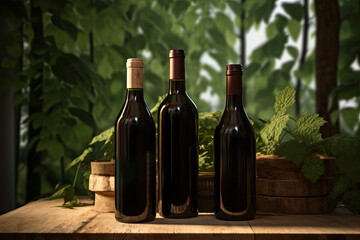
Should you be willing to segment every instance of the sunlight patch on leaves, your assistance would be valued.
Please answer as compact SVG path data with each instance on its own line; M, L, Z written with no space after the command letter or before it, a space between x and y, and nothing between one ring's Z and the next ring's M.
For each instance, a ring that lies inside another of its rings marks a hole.
M321 126L323 126L326 122L323 118L318 115L320 114L314 114L304 113L296 122L296 126L294 130L294 137L304 142L311 143L316 143L322 140L321 134L319 131Z

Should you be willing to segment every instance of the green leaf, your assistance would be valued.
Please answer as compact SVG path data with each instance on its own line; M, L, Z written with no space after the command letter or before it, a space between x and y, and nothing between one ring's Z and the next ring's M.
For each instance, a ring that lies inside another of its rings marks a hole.
M215 23L218 29L220 29L225 33L226 31L233 32L234 32L234 25L231 19L225 14L221 12L218 12L215 17Z
M75 117L76 117L83 122L88 125L92 127L92 126L96 126L93 118L92 114L88 112L78 108L69 108L69 112Z
M93 149L92 148L88 148L84 150L82 154L75 159L66 166L65 170L67 171L74 166L79 164L80 163L87 161L96 160L94 157Z
M284 45L285 45L287 41L287 37L283 34L278 34L273 38L254 50L250 57L252 61L256 61L258 63L262 63L266 60L269 60L275 58L280 58L284 50Z
M191 30L195 28L196 26L195 22L196 24L198 17L198 16L196 12L194 11L196 10L190 10L192 11L188 11L184 17L183 21L182 21L184 25L187 30Z
M296 42L299 36L301 28L301 26L299 22L295 20L291 19L288 23L287 27L290 35L292 39Z
M58 141L54 139L42 139L44 140L39 141L38 145L37 143L36 151L42 151L46 150L51 158L55 159L59 159L64 156L64 148L62 144Z
M190 6L190 2L188 1L175 1L172 7L172 12L177 18L186 12L186 11L189 7Z
M276 113L285 113L288 107L292 106L295 102L295 90L290 86L288 86L286 87L278 93L276 94L275 101L274 110L275 108Z
M284 157L289 160L290 160L296 164L300 164L304 162L308 157L308 153L307 148L305 144L297 141L295 140L291 140L280 144L276 149L274 153L280 157Z
M271 118L270 122L265 124L263 129L259 130L259 135L263 143L260 148L260 151L265 154L273 154L275 150L275 148L278 143L280 135L285 128L287 123L289 119L289 115L281 114L277 114Z
M295 61L298 57L298 55L299 53L297 48L293 46L287 46L286 48L288 52L292 57Z
M359 110L355 108L352 108L348 107L341 110L341 116L347 127L351 130L353 130L356 125L358 125L359 121Z
M56 26L64 31L75 41L77 38L78 31L77 27L70 22L61 18L59 15L56 14L51 17L51 19L52 23Z
M326 122L323 118L318 115L320 114L314 114L304 113L296 122L296 126L293 132L295 139L308 143L316 143L321 141L322 139L321 134L319 131L321 126L323 126Z
M48 196L48 200L53 200L59 198L64 198L64 204L68 203L69 202L73 204L74 206L77 202L78 205L78 200L76 196L74 187L72 185L68 184L60 188L59 190L49 197Z
M301 168L302 171L305 177L311 180L311 182L315 183L324 172L325 170L324 164L324 160L319 158L320 157L316 156L310 159L306 158Z
M92 145L96 143L105 141L105 145L106 144L111 141L112 136L113 138L114 132L114 127L112 127L104 131L98 135L93 138L89 145Z
M303 17L304 11L304 7L299 3L283 3L282 6L289 15L296 20L300 22Z

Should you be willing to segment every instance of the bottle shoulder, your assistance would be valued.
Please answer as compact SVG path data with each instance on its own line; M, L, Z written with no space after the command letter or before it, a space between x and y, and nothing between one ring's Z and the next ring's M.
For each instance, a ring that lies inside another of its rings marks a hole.
M155 124L154 121L153 117L150 112L150 111L145 102L145 101L140 102L136 102L126 101L119 114L116 121L116 124L118 124L126 122L130 123L130 122L134 123L149 122Z
M246 113L243 109L237 110L229 108L230 109L225 109L220 121L215 130L216 132L226 134L230 133L233 134L240 134L242 135L246 133L249 134L254 135L254 131L250 121Z
M176 94L178 93L169 95L163 100L159 107L159 114L163 114L166 112L176 112L180 111L185 112L191 112L195 115L198 116L198 112L195 104L190 98L187 94Z

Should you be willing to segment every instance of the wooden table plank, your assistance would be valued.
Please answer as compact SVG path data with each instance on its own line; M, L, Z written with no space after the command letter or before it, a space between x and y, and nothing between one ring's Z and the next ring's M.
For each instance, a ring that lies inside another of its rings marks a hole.
M249 222L256 236L256 240L263 239L338 239L360 239L360 216L336 213L324 215L257 215L256 219Z
M0 216L0 234L3 233L73 233L80 229L94 218L99 213L92 211L93 206L88 198L83 198L80 200L87 205L72 209L64 208L62 207L63 200L59 199L50 201L43 199L30 203L20 208Z
M117 222L112 213L101 213L91 222L79 231L79 233L87 233L104 234L109 233L115 235L129 235L133 239L155 239L219 239L254 239L254 234L247 221L236 222L234 221L222 221L214 218L213 214L202 214L195 218L183 219L166 219L159 216L152 222L139 224L126 224Z
M113 213L96 213L90 204L72 209L61 208L62 199L49 201L45 200L35 201L6 214L0 216L0 240L15 239L50 239L54 240L67 238L72 239L146 239L194 239L198 240L225 239L264 239L268 240L277 239L360 239L360 216L337 213L322 215L271 215L259 214L253 221L223 221L215 219L213 214L202 214L198 217L189 219L165 219L159 216L153 222L137 224L124 224L116 221ZM83 202L92 203L87 199L82 199Z

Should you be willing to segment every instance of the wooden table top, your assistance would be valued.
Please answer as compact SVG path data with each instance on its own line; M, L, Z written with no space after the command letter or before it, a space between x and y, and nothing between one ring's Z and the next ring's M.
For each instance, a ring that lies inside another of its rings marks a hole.
M225 221L217 220L212 214L201 213L198 217L189 219L165 219L159 216L153 222L137 224L126 224L117 222L113 213L99 213L94 211L90 200L82 197L80 201L88 204L72 209L68 209L61 207L63 199L59 199L50 201L43 199L33 202L15 210L0 216L0 239L55 239L142 239L194 239L199 240L204 239L208 240L215 239L306 239L360 239L360 216L356 216L337 212L326 215L272 215L258 214L255 220L249 221Z

